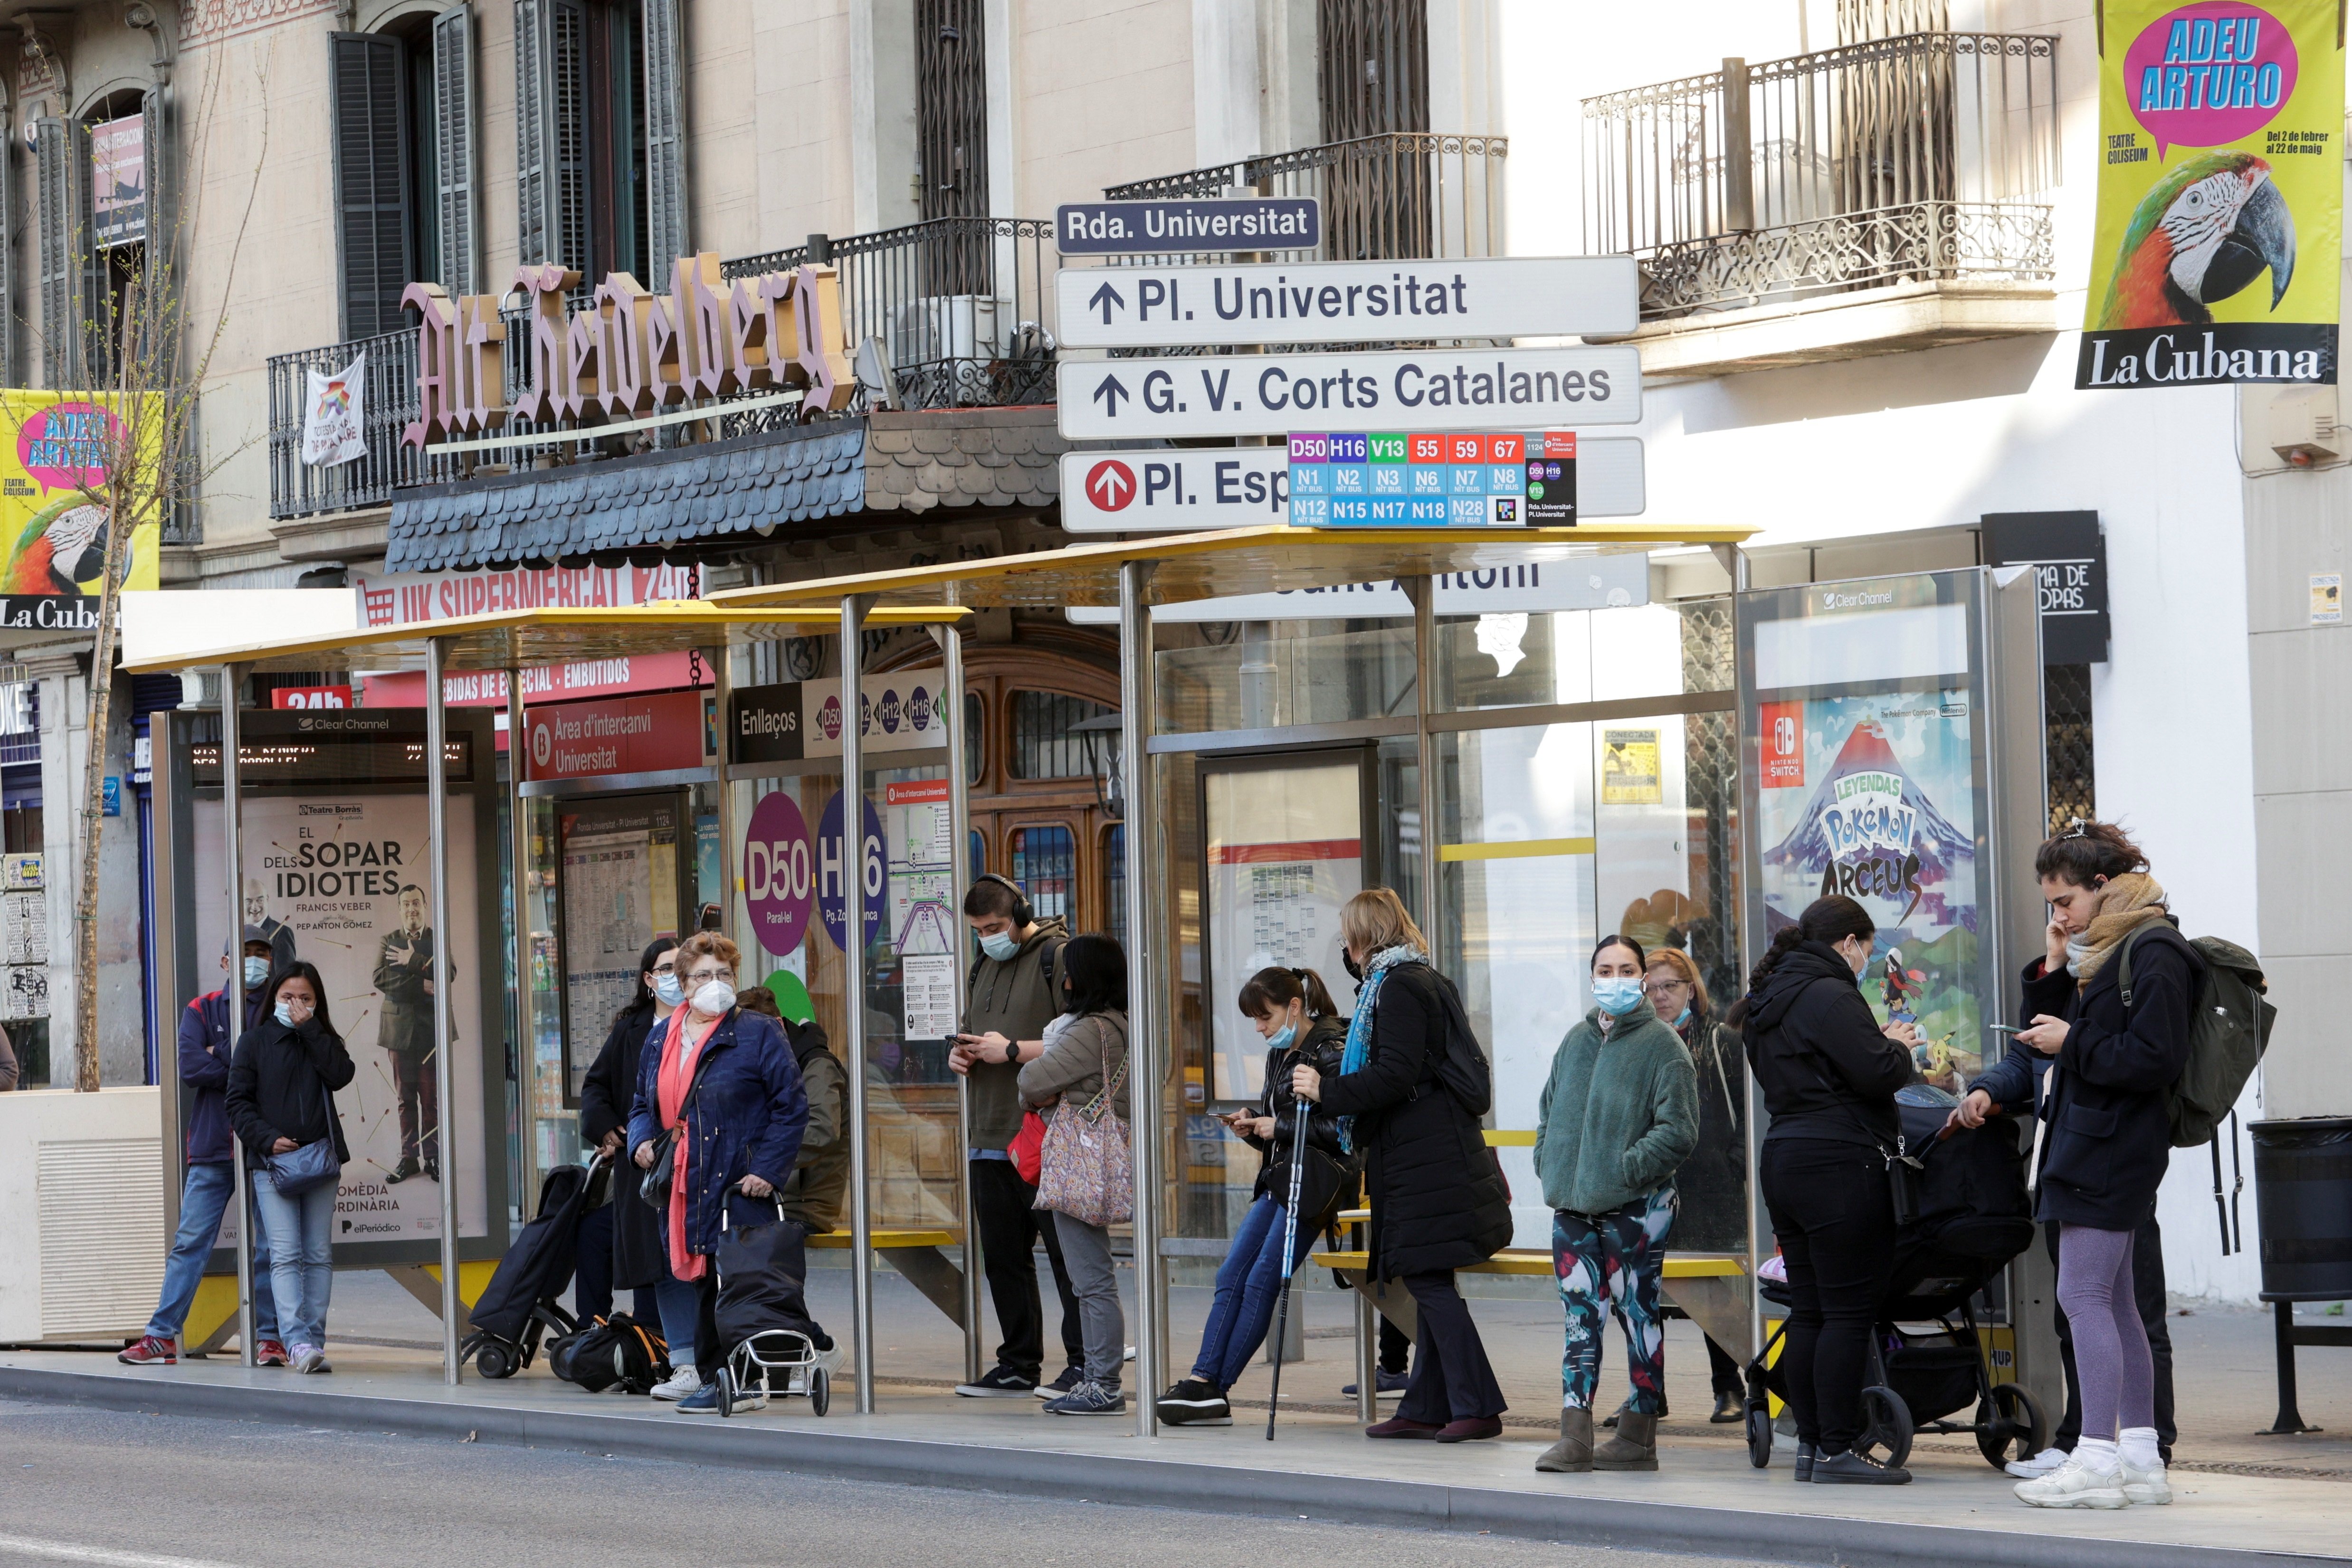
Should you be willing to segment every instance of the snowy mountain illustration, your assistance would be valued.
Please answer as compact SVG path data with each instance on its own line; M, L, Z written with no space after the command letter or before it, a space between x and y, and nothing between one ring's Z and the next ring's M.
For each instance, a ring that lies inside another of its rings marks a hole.
M1943 909L1954 870L1973 867L1973 840L1951 823L1925 794L1896 757L1879 721L1865 718L1855 725L1836 758L1806 803L1795 831L1763 856L1766 865L1786 879L1819 885L1827 867L1877 854L1899 860L1916 853L1921 862L1916 875L1923 895L1919 912L1932 925L1948 925L1954 917ZM1973 924L1973 896L1965 904L1964 923Z

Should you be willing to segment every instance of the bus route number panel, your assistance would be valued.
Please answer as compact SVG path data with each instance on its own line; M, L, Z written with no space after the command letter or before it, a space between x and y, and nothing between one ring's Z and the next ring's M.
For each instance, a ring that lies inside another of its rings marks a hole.
M1293 433L1288 436L1289 523L1305 527L1462 527L1572 526L1575 522L1574 432L1526 434Z

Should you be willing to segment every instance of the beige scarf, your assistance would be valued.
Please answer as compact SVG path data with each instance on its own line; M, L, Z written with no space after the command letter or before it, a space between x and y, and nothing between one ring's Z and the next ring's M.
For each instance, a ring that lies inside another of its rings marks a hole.
M2089 949L2073 966L2079 988L2084 988L2126 936L2140 927L2167 918L2166 894L2161 885L2147 874L2135 873L2114 877L2107 883L2099 911L2084 933Z

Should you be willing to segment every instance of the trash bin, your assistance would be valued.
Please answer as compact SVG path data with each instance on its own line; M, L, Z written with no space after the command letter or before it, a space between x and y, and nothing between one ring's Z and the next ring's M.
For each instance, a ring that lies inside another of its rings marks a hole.
M2261 1248L2262 1301L2276 1302L2352 1299L2352 1116L2251 1122Z

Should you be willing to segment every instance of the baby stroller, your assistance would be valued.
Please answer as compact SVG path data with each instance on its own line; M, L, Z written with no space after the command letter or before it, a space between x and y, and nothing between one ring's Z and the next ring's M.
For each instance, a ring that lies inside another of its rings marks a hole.
M487 1378L507 1378L531 1363L544 1334L564 1335L572 1333L577 1323L555 1300L573 1278L578 1222L592 1182L605 1164L601 1153L586 1167L569 1164L551 1168L543 1177L538 1214L514 1239L470 1313L471 1333L462 1343L459 1354L474 1356L478 1371Z
M1939 1137L1956 1096L1916 1082L1895 1095L1906 1146L1923 1164L1917 1217L1898 1234L1895 1263L1869 1352L1863 1399L1863 1429L1854 1450L1893 1467L1906 1462L1916 1431L1972 1434L1987 1461L1999 1469L2011 1458L2027 1458L2048 1446L2047 1415L2022 1385L1992 1382L1974 1315L1974 1298L2035 1236L2016 1124L2005 1118ZM1747 1371L1747 1433L1752 1466L1768 1466L1775 1439L1767 1394L1786 1397L1782 1375L1767 1362L1787 1330L1785 1322ZM1786 1307L1791 1300L1786 1284L1763 1279L1759 1285L1765 1299ZM1970 1420L1947 1418L1973 1406Z
M716 1377L718 1411L723 1416L764 1407L769 1396L806 1396L814 1414L822 1417L829 1406L833 1342L808 1314L805 1301L804 1231L784 1217L779 1203L775 1223L731 1228L725 1203L721 1205L721 1238L713 1260L719 1284L713 1317L720 1343L729 1348Z

